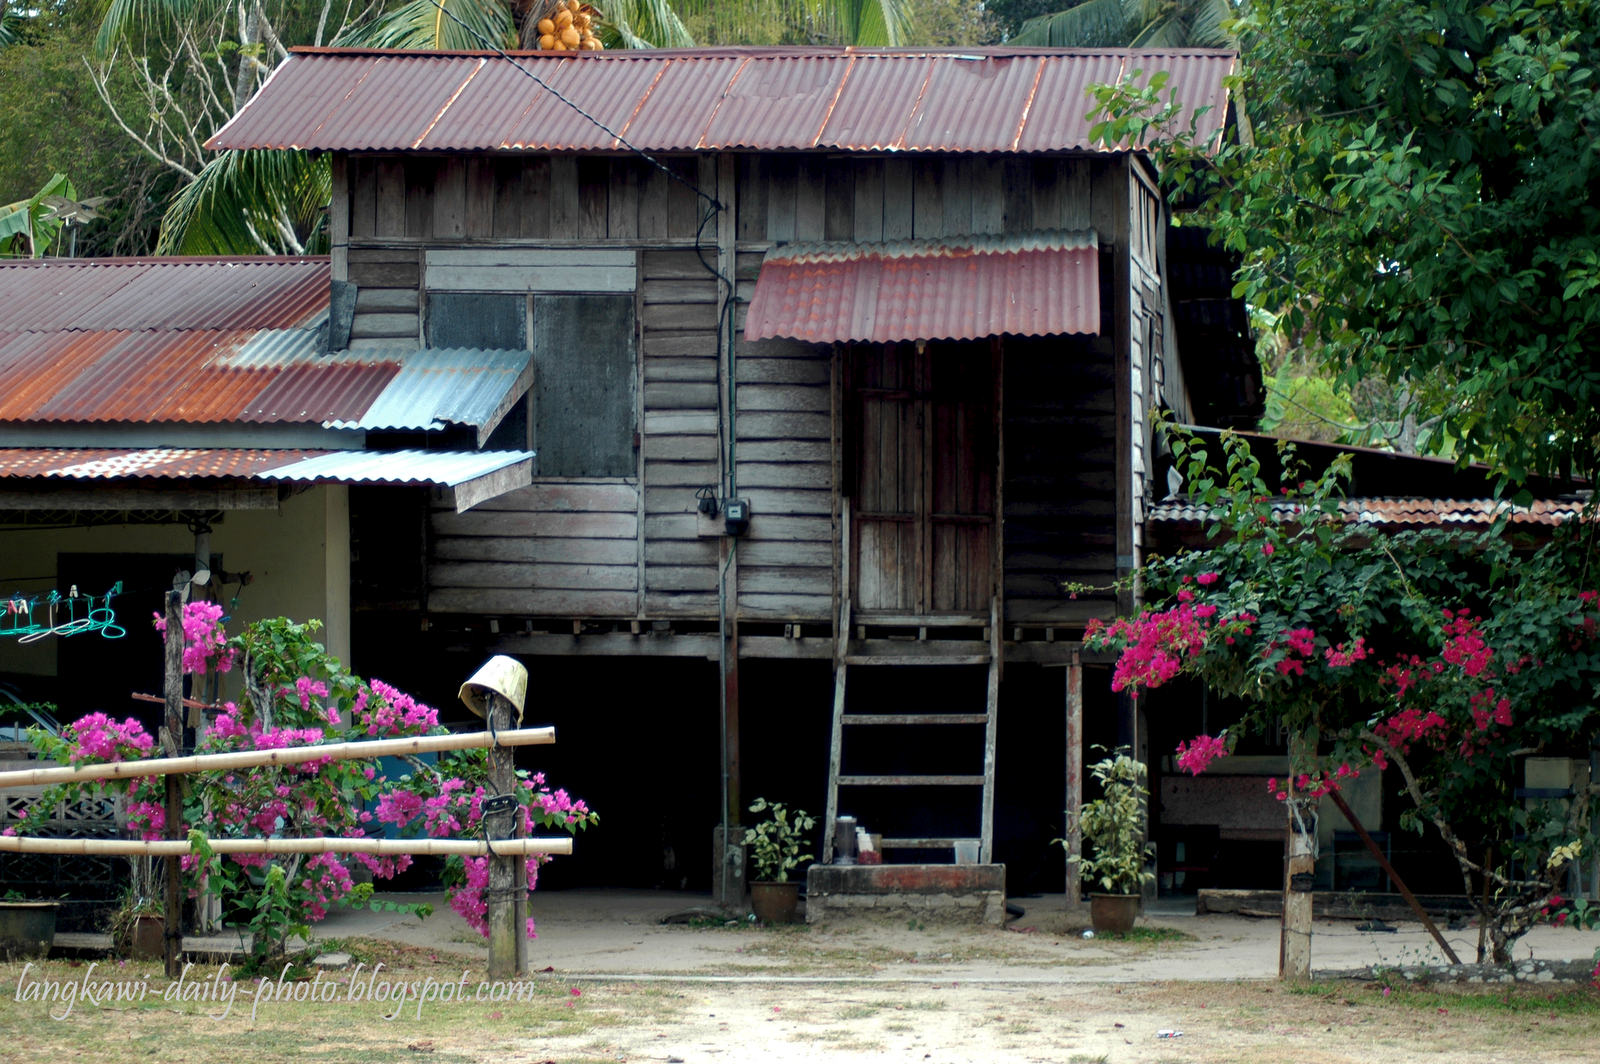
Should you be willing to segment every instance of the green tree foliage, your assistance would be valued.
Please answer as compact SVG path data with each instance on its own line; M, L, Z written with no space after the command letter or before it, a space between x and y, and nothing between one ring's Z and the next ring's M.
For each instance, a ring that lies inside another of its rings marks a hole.
M1250 101L1253 133L1206 159L1181 139L1160 153L1168 180L1180 190L1204 196L1203 220L1246 257L1236 293L1279 316L1281 328L1313 336L1346 387L1374 376L1390 381L1420 421L1437 417L1436 448L1451 440L1460 461L1486 460L1516 482L1530 475L1594 474L1600 470L1600 154L1596 68L1600 7L1588 0L1433 0L1258 0L1234 26L1244 54L1241 83ZM1102 95L1111 140L1129 136L1157 121L1155 96L1125 88Z
M1086 0L1080 3L1027 19L1009 42L1020 45L1074 47L1231 47L1236 43L1228 28L1237 11L1231 0Z
M94 89L82 59L95 34L93 22L68 8L43 8L30 17L14 19L14 42L0 49L0 204L26 200L58 173L68 174L82 198L109 197L100 218L77 231L77 255L140 254L152 250L164 205L175 183L121 131ZM133 103L132 84L127 78L114 78L109 89L124 105Z
M1420 834L1431 827L1459 867L1463 888L1488 927L1496 961L1508 960L1511 944L1560 903L1569 867L1592 856L1597 841L1591 811L1600 796L1600 780L1533 808L1515 796L1525 756L1586 758L1600 728L1600 532L1594 521L1569 521L1542 547L1518 542L1518 526L1503 524L1478 536L1437 528L1391 535L1346 525L1337 504L1350 472L1346 455L1319 477L1292 471L1275 495L1245 440L1224 432L1219 453L1180 432L1168 439L1192 501L1209 512L1208 548L1152 561L1139 575L1152 606L1107 628L1091 625L1085 641L1120 649L1112 688L1139 694L1185 672L1247 707L1241 724L1178 748L1180 768L1199 773L1247 732L1282 727L1290 732L1291 776L1272 788L1300 817L1314 813L1318 799L1355 771L1395 769L1408 804L1399 819ZM1283 444L1284 469L1296 470L1292 446Z

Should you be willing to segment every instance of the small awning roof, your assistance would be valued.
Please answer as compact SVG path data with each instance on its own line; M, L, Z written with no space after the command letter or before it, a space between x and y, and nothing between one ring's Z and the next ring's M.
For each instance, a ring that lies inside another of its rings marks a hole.
M137 480L177 481L220 480L258 484L380 484L449 487L455 492L458 513L485 500L531 484L533 451L454 452L413 450L382 452L290 449L86 448L0 448L0 494L19 481L60 480L78 481ZM0 501L0 508L16 505L18 500L9 496Z
M1096 231L1050 231L877 243L844 242L782 245L765 256L746 319L746 341L785 337L816 343L972 339L1001 335L1098 334L1100 330L1099 241Z

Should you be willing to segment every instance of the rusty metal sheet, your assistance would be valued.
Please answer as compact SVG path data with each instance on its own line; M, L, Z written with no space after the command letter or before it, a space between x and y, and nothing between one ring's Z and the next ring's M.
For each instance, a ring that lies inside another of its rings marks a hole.
M339 360L319 363L299 363L283 368L239 410L238 420L248 422L351 422L358 420L399 373L400 365L393 361L364 362Z
M0 477L40 477L82 479L104 479L130 477L152 477L176 479L203 478L246 478L278 468L289 466L329 453L321 450L279 449L97 448L0 448Z
M1556 526L1581 518L1584 502L1578 499L1535 500L1529 507L1515 506L1508 501L1488 499L1358 498L1338 500L1340 517L1347 523L1372 526L1487 527L1504 513L1510 523ZM1186 501L1164 501L1150 507L1148 520L1160 523L1203 524L1218 517L1205 507ZM1294 503L1279 501L1272 504L1275 521L1293 520Z
M998 335L1098 334L1100 326L1098 237L1092 230L874 244L836 243L786 246L767 253L751 300L746 323L746 340L786 337L817 343L851 341L884 342L920 339L975 339Z
M1234 53L1200 49L1153 51L992 48L957 49L740 48L572 53L514 53L510 62L493 54L297 48L246 108L207 143L212 148L303 148L323 150L586 151L622 150L614 138L555 95L564 96L640 150L800 150L968 152L1056 152L1089 150L1086 86L1141 71L1167 70L1172 77L1163 95L1213 108L1199 120L1202 140L1213 141L1225 118L1226 90L1221 80L1234 68Z
M742 56L738 70L705 130L700 146L707 149L756 148L765 142L803 144L817 143L837 101L839 93L860 61L855 56L841 63L836 56L803 54L760 61Z
M283 328L303 325L326 309L330 267L327 257L235 257L221 258L49 259L0 263L0 331Z

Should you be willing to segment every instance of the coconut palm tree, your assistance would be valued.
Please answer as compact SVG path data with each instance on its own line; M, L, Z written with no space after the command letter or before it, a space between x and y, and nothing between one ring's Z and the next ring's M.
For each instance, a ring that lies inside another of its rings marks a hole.
M1090 47L1237 47L1237 40L1223 24L1238 16L1235 0L1087 0L1065 10L1027 20L1009 44L1083 48Z
M151 118L143 133L118 116L128 134L185 180L164 216L157 254L299 254L323 249L330 176L328 158L288 151L202 151L203 141L237 112L296 43L427 49L517 48L531 46L533 28L552 0L406 0L368 20L329 27L330 0L110 0L96 43L103 61L95 76L104 101L115 111L109 86L110 64L120 56L144 78ZM607 48L692 47L695 43L685 22L704 27L710 43L827 43L894 46L911 39L915 0L680 0L676 9L670 0L599 0L601 38ZM175 70L195 98L178 106L170 93ZM230 53L237 57L234 68L221 65Z

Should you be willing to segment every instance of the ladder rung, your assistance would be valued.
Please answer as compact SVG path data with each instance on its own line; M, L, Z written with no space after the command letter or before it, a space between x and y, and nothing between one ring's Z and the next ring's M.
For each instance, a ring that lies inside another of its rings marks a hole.
M956 842L968 842L981 843L981 839L923 838L883 838L878 844L880 849L953 849Z
M839 786L982 786L985 780L983 775L918 775L896 776L841 776L836 780Z
M986 654L978 655L949 655L914 654L910 655L847 655L844 659L844 664L852 666L962 666L990 665L990 656Z
M903 725L988 724L987 714L848 714L841 717L841 723L848 725Z

